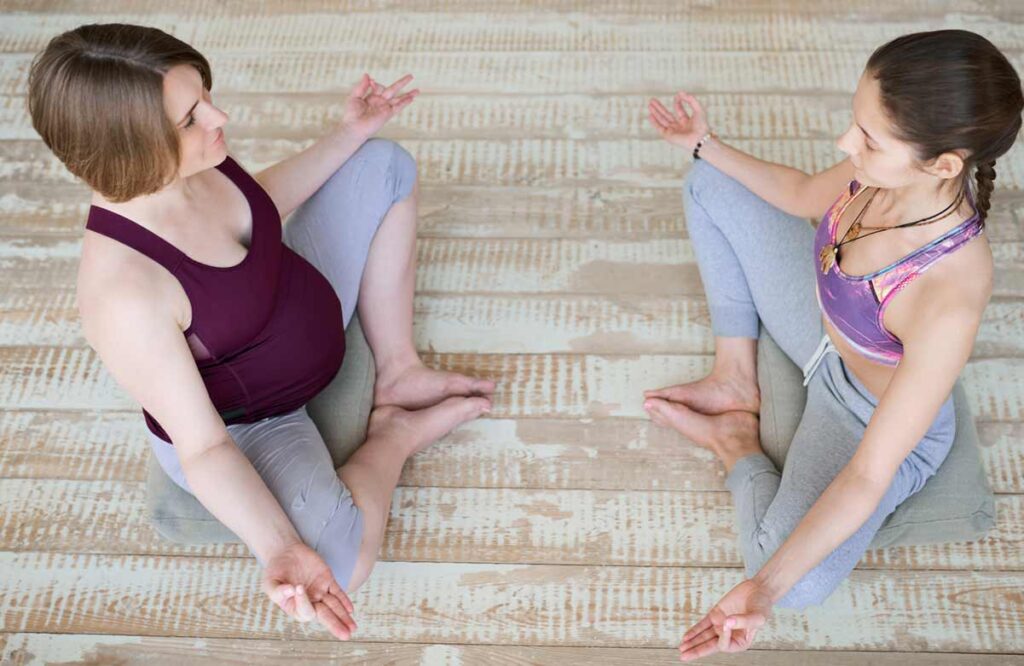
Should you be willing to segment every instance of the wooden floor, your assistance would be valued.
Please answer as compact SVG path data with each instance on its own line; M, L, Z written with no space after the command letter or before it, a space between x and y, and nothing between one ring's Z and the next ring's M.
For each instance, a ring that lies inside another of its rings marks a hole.
M0 652L5 663L634 664L671 663L681 633L742 576L723 473L712 456L644 419L641 390L700 377L711 365L708 313L683 218L679 187L690 158L660 141L646 125L645 99L684 88L699 94L722 138L755 155L811 171L842 159L833 143L850 122L851 95L868 54L890 37L918 30L964 26L990 37L1024 73L1024 6L1017 0L792 0L657 0L652 3L520 0L286 1L269 3L127 0L0 0L0 480ZM34 134L24 109L28 63L50 36L78 24L114 20L156 25L195 45L213 62L215 100L230 114L229 148L253 172L300 149L336 119L343 94L365 69L385 81L411 70L424 94L383 133L402 142L418 159L423 196L415 337L429 364L498 378L501 384L492 416L462 428L409 463L394 502L382 562L355 600L360 628L353 643L339 643L317 627L290 622L259 592L257 564L240 545L181 547L162 541L144 519L146 442L141 415L84 342L77 321L72 287L89 192L66 172ZM1019 147L1000 161L988 231L998 267L994 296L964 378L984 446L985 466L997 494L998 526L984 541L871 552L824 606L802 614L780 610L749 653L707 663L901 666L1024 663L1024 362L1024 153Z

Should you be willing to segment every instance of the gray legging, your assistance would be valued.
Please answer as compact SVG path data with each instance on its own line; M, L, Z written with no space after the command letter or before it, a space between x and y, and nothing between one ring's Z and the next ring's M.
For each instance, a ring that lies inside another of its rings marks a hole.
M781 473L765 454L756 454L739 459L725 481L735 503L737 531L748 577L756 573L782 544L856 451L878 400L847 368L826 333L815 293L814 229L807 221L777 209L704 160L696 160L685 180L683 195L686 222L708 301L714 335L758 338L758 319L785 353L804 373L808 399ZM956 428L952 395L943 404L928 432L901 464L888 491L869 519L849 538L806 575L778 602L781 607L799 608L822 603L855 567L885 518L927 481L938 469L951 448Z
M334 173L292 216L284 227L284 242L318 269L329 280L341 301L346 328L355 310L362 273L374 235L390 206L410 195L417 175L414 159L396 143L380 139L369 140ZM284 510L303 541L322 556L338 582L346 590L359 553L363 529L363 516L338 476L323 438L303 407L293 411L254 422L226 426L230 436L253 465ZM148 438L159 463L173 481L191 494L174 447L151 433Z

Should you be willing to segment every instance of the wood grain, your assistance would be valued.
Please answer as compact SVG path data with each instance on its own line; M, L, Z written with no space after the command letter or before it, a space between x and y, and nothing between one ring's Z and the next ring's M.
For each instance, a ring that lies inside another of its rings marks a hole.
M684 238L688 236L679 188L572 186L559 188L535 187L499 187L425 184L420 191L418 235L422 238L460 238L607 239L622 240ZM84 185L0 181L0 236L8 239L44 235L81 237L88 213L90 192ZM1024 242L1024 193L1002 188L999 178L987 219L986 232L991 243Z
M451 295L441 293L417 295L414 305L414 341L419 351L445 353L634 353L711 354L715 349L705 300L698 296L664 297L629 296L616 298L598 295L549 294L503 295ZM30 346L86 347L73 292L62 288L28 288L0 292L0 311L5 312L0 324L0 346ZM988 304L971 356L975 359L1024 355L1024 298L997 298Z
M286 645L277 640L124 636L81 634L0 634L0 645L7 639L6 651L0 653L0 661L11 666L37 665L43 657L66 664L107 664L159 666L176 666L184 661L201 666L217 666L234 660L257 666L275 666L279 664L375 666L433 666L441 664L453 666L484 664L499 666L527 666L539 664L559 664L565 666L640 666L678 664L678 651L668 648L609 648L377 643L316 640L289 641ZM704 658L700 663L709 665L808 666L862 666L866 663L880 666L1007 666L1024 662L1024 658L1002 655L814 651L796 651L755 649L744 653L724 656L716 655Z
M739 569L683 569L677 568L381 562L366 585L353 598L360 626L357 639L441 643L457 641L470 643L610 647L671 647L679 640L680 632L742 578ZM0 569L14 574L0 579L0 621L7 632L108 633L236 638L327 638L325 630L289 621L258 589L259 571L255 560L188 557L155 557L0 552ZM1017 652L1024 650L1024 639L1019 630L1024 617L1019 591L1024 581L1020 573L855 571L822 606L803 612L779 610L757 638L762 649L840 649ZM877 622L877 600L886 599L887 621Z
M183 14L138 14L119 12L112 14L21 14L8 17L0 44L0 53L35 52L44 48L48 40L58 33L88 23L122 22L140 23L165 30L204 53L219 51L275 53L290 51L327 52L377 50L390 53L484 51L532 52L539 51L583 52L716 51L842 51L867 52L899 34L935 29L940 26L970 29L982 33L1004 50L1024 48L1019 24L984 15L947 17L946 21L910 16L896 24L885 22L852 22L840 16L810 16L797 11L768 17L715 13L694 13L684 21L653 23L636 17L576 14L567 28L566 17L541 13L524 22L521 13L499 11L486 14L453 14L438 22L416 13L363 12L353 13L331 12L250 15L194 18Z
M695 493L592 491L400 487L394 495L381 558L396 561L678 566L683 567L743 566L733 526L733 505L730 493L717 491ZM0 479L0 550L178 556L185 555L248 557L248 549L242 544L180 545L164 541L150 525L146 516L146 488L143 482L117 481L105 482L23 479ZM999 496L996 527L981 541L901 547L868 552L860 568L929 570L1024 571L1024 496Z
M678 355L647 355L424 354L423 359L430 367L493 379L498 383L492 415L496 417L553 417L570 419L610 417L647 418L642 408L643 390L699 379L711 370L710 356ZM132 409L135 405L109 375L94 352L88 348L0 347L0 362L5 371L0 380L0 407L11 409ZM968 363L961 375L973 412L977 418L1003 421L1024 419L1024 358L975 360Z
M678 190L692 164L682 151L657 138L580 141L557 139L469 140L402 140L402 144L417 161L419 177L424 183L489 186L568 186L621 185L637 187L666 187ZM844 156L830 138L779 140L739 139L727 143L764 160L785 164L809 173L822 171L843 160ZM16 182L29 181L40 183L69 184L77 181L40 140L11 140L0 142L0 179ZM252 174L301 151L313 140L271 139L228 139L230 153ZM1001 188L1021 190L1024 150L1012 150L997 162L997 183Z
M767 51L611 53L565 52L532 52L506 53L485 51L454 53L281 52L271 59L261 59L258 53L214 52L208 55L220 91L272 93L283 92L337 92L351 88L362 72L372 69L379 80L393 81L408 72L414 72L421 88L436 93L544 94L549 93L634 93L668 92L683 84L692 92L718 91L775 92L853 92L872 48L854 52L832 51L773 52ZM0 94L24 94L32 54L0 54ZM1018 71L1023 70L1021 51L1006 50L1006 56ZM465 66L471 57L474 67Z

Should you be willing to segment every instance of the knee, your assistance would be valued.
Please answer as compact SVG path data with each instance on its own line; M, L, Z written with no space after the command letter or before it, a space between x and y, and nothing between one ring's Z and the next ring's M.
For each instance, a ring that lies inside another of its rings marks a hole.
M706 209L716 199L725 202L735 202L745 188L737 181L712 165L705 160L701 159L693 163L683 182L683 190L682 194L685 207L689 207L696 203Z
M707 162L706 160L700 159L693 162L683 181L683 191L684 197L698 195L705 190L708 184L725 177L723 173Z
M346 164L352 163L355 168L360 188L370 188L380 192L391 205L406 198L412 193L417 178L417 166L415 160L407 150L394 141L380 138L371 138L362 145L349 159Z

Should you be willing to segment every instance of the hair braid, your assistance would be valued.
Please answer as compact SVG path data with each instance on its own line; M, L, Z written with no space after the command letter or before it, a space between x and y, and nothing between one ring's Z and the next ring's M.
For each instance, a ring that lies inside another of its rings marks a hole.
M994 181L996 177L995 165L996 161L993 160L977 164L975 177L977 182L977 189L976 204L980 214L980 218L984 223L991 205L990 200L991 194L994 188Z

